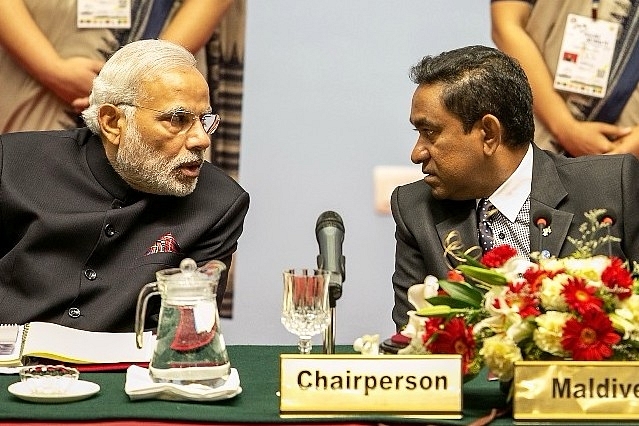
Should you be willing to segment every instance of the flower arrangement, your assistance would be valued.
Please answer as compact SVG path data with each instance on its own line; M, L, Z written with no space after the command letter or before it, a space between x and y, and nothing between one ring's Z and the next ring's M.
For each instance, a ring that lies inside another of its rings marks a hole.
M401 333L409 339L409 344L398 353L446 354L455 353L462 355L465 377L474 377L484 365L501 381L512 380L515 361L565 359L594 361L603 360L639 360L639 279L634 272L637 268L618 258L593 254L596 248L619 239L600 230L610 225L599 220L606 210L597 209L586 213L587 221L580 228L582 240L569 240L576 248L574 254L566 258L543 258L537 253L530 254L532 261L516 255L516 251L509 246L497 246L477 260L466 253L459 256L465 261L449 272L447 279L438 279L430 275L423 283L409 288L409 299L417 310L409 312L409 324Z

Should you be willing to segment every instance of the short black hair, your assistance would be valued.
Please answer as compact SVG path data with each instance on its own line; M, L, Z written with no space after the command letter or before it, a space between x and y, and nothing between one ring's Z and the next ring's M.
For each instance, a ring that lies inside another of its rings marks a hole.
M465 132L469 132L477 121L487 114L491 114L498 118L503 126L505 143L511 146L519 146L531 143L534 138L534 125L531 87L525 73L516 60L495 48L477 45L444 52L436 56L427 56L410 69L410 79L417 84L430 84L443 83L442 101L446 108L461 120Z

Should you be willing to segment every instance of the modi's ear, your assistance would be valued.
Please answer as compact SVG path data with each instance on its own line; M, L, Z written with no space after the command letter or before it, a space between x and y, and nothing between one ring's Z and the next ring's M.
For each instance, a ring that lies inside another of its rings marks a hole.
M123 111L119 108L112 104L104 104L99 107L98 114L98 120L102 133L102 137L106 139L110 143L114 145L119 145L121 136L126 122L126 118Z
M502 127L498 118L491 114L485 114L481 120L481 124L483 135L484 152L487 154L492 154L502 142Z

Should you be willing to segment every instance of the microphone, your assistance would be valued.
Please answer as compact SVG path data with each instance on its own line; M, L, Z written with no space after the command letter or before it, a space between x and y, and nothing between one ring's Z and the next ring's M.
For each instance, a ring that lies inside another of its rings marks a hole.
M605 226L607 234L608 256L612 258L612 250L611 237L610 228L615 224L616 220L616 212L612 209L606 209L606 210L599 220L601 225Z
M534 218L533 222L539 231L538 237L539 243L538 251L541 257L543 248L542 243L543 229L549 227L551 222L551 216L550 212L545 210L540 210L542 211L537 212Z
M317 221L315 231L320 253L317 257L317 264L319 269L330 271L329 295L331 307L335 307L335 301L341 297L342 291L342 284L345 278L345 258L342 254L342 248L344 237L344 227L342 219L339 214L333 211L325 211L319 217Z
M607 209L600 219L600 223L609 227L613 225L616 221L616 215L613 209Z

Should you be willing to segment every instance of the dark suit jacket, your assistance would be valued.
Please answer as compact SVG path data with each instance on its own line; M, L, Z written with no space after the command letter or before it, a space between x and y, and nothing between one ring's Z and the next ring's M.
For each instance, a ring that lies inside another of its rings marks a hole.
M565 237L580 238L579 226L586 221L584 213L594 209L607 209L616 216L616 221L611 228L611 234L621 238L621 242L611 244L612 255L639 261L639 161L632 155L607 155L570 158L552 154L534 146L532 186L530 197L531 217L543 212L550 217L550 235L543 237L531 218L530 243L531 251L548 250L550 255L562 257L573 253L574 248ZM451 230L459 231L465 249L477 245L477 233L475 200L458 201L434 199L430 188L423 180L395 188L391 198L391 207L396 226L396 262L393 282L395 301L392 316L398 328L407 323L407 311L413 309L407 299L407 290L411 285L422 282L428 274L444 279L448 270L443 252L444 240ZM608 245L604 252L599 254L608 254Z
M177 266L184 257L191 257L200 265L213 258L230 265L249 205L249 196L237 183L220 169L207 162L203 165L195 192L184 197L150 195L133 190L117 175L107 160L101 141L86 128L68 131L26 132L0 136L0 323L25 323L31 321L50 321L77 328L96 331L133 331L136 298L142 286L155 280L155 271ZM172 250L156 253L149 249L168 232L174 237L177 244ZM224 291L226 279L225 273L218 288L218 300ZM150 314L158 307L156 299L149 307Z

